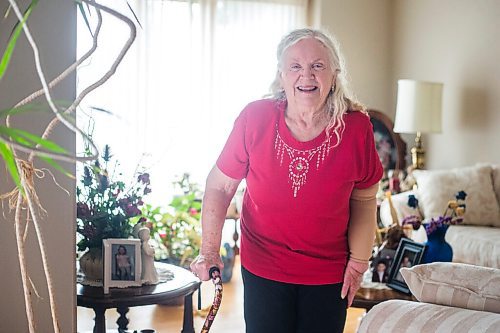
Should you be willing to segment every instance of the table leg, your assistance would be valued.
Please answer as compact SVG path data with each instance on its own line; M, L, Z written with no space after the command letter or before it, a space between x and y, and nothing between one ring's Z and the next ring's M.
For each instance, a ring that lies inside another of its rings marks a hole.
M94 307L93 309L95 313L93 333L104 333L106 332L106 328L105 313L106 309L104 308L98 307Z
M186 295L184 301L184 310L183 323L183 327L181 333L195 333L194 329L193 318L193 312L192 297L193 293Z
M119 307L118 306L117 311L120 315L116 322L118 324L119 330L127 330L127 328L129 321L126 316L127 312L128 314L129 308L127 307Z
M239 238L238 229L237 230L238 224L238 219L234 219L234 231L233 235L234 245L233 250L234 248L234 253L235 255L239 255L239 249L237 243L237 242Z

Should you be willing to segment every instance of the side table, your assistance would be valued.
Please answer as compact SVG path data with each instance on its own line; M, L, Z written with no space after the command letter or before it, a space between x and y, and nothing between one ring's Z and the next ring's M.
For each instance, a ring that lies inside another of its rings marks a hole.
M418 301L413 295L409 295L390 289L361 288L357 292L352 303L352 307L360 308L364 308L368 311L374 306L384 301L394 299L406 300L413 301Z
M120 316L117 322L120 331L126 331L129 321L126 317L129 307L147 305L157 304L184 296L184 312L182 333L194 333L192 296L194 291L198 289L201 282L189 271L180 267L163 263L155 262L155 266L164 269L170 270L174 275L174 279L154 285L144 285L140 287L118 288L111 288L109 294L103 294L103 287L94 287L77 284L77 305L93 309L95 313L95 320L94 333L106 333L105 310L111 308L116 308Z

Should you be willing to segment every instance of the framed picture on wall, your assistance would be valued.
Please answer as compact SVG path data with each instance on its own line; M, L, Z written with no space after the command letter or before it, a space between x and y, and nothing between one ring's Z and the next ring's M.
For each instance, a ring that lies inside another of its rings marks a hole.
M396 254L390 268L387 285L388 286L396 290L409 294L411 293L399 270L404 267L412 267L419 264L421 261L422 257L425 247L425 245L418 243L406 238L402 238L396 251Z
M141 286L141 243L139 239L103 239L104 271L104 278L103 285L105 294L109 293L109 288L115 287L124 288L134 286Z

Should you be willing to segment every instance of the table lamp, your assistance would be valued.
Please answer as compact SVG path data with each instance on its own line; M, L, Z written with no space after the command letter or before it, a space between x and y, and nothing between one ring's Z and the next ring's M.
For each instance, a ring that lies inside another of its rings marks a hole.
M443 83L426 82L411 80L398 80L397 104L394 129L394 132L401 133L416 133L415 146L411 149L412 159L412 165L414 169L423 169L425 162L425 152L422 145L421 133L441 133L441 123L442 93Z

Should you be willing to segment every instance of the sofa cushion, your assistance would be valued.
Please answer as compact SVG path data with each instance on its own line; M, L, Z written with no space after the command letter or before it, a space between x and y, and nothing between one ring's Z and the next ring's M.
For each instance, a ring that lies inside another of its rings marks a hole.
M418 196L420 201L419 205L425 218L428 219L442 215L446 207L449 200L454 199L454 195L460 190L464 190L467 194L466 202L467 206L466 212L464 216L464 224L481 225L489 225L500 226L499 215L499 207L493 187L492 174L492 167L485 165L478 165L478 166L458 168L447 170L416 170L412 172L418 184Z
M372 308L361 321L358 333L413 333L417 332L422 333L457 333L486 332L491 333L496 332L500 332L500 315L495 313L486 312L463 309L432 304L398 300L391 300L380 303Z
M402 268L400 271L413 295L422 302L444 305L482 311L487 311L500 313L500 269L490 268L465 264L453 263L436 262L434 263L414 266L410 268Z
M446 235L446 241L453 247L453 261L463 263L496 268L500 269L500 228L494 227L475 226L453 225L448 228Z

